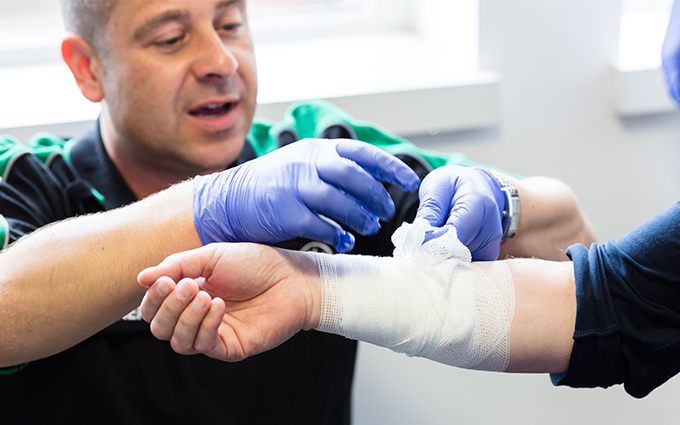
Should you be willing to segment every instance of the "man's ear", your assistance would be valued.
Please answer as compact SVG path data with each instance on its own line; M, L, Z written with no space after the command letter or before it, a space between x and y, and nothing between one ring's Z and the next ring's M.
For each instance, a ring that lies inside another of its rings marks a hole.
M89 100L93 102L99 102L103 100L104 96L102 84L103 73L101 62L92 46L86 40L79 36L75 35L70 35L62 42L61 49L63 59L70 69L82 94Z

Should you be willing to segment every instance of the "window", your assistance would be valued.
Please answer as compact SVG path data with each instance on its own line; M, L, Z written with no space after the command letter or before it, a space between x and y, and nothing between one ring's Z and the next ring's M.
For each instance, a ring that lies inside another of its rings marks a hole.
M327 36L337 35L349 32L367 32L408 27L410 21L408 17L409 5L415 0L247 0L251 25L256 43L275 41L301 39L322 35ZM59 61L58 45L66 32L62 21L59 0L1 0L0 9L0 65L13 65L34 62Z
M324 97L352 114L405 135L474 128L495 125L498 121L498 75L478 71L478 0L246 0L257 55L259 84L257 116L277 120L292 101ZM0 128L12 129L13 133L34 131L60 124L66 126L91 121L97 117L99 105L88 103L77 89L67 68L60 60L59 44L65 32L60 15L59 0L0 0L0 92L16 101L0 107ZM78 132L65 127L64 132L72 135ZM37 98L42 99L38 106L33 102Z
M18 64L37 61L55 61L59 59L59 51L55 48L65 32L61 18L58 0L2 0L0 7L0 66Z
M302 40L314 37L323 37L372 32L409 30L413 28L414 5L419 0L248 0L250 26L256 43Z
M661 50L668 23L673 0L623 0L622 5L621 24L620 28L618 65L620 69L635 70L654 68L661 66Z
M260 85L257 116L277 120L292 101L314 98L327 99L354 115L375 123L403 135L474 128L495 125L498 121L498 76L478 70L478 36L479 0L374 0L346 1L347 13L333 12L334 25L328 23L329 16L307 14L305 19L294 22L281 18L270 37L253 23Z
M676 111L677 107L674 101L670 98L661 66L661 51L667 28L673 0L623 0L620 24L618 58L614 68L614 96L617 113L622 117L638 116Z
M249 0L248 5L250 13L259 14L264 14L291 13L308 12L311 10L323 10L330 11L356 7L366 3L365 1L357 0Z

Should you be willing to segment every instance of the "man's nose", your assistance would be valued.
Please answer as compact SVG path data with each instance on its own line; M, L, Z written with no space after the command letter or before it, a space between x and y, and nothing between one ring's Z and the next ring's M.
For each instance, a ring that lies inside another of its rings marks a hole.
M225 79L237 72L239 65L238 60L230 50L228 45L226 45L215 31L211 31L204 34L201 38L201 42L198 48L197 57L193 65L193 71L198 79Z

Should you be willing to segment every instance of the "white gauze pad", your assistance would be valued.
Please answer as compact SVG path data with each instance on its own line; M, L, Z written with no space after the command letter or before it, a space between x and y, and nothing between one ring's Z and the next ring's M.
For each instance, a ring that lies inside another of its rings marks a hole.
M432 227L422 218L411 224L404 223L391 237L396 249L393 257L315 254L322 282L322 301L320 323L316 329L375 344L412 356L423 357L446 364L463 368L504 372L509 362L510 348L508 332L514 313L514 286L508 266L502 261L471 263L471 253L458 239L453 225L444 234L423 244L427 232L441 230Z

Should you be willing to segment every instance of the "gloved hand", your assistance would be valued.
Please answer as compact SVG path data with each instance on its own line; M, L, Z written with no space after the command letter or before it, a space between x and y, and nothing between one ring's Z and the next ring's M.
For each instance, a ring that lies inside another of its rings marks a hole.
M500 252L500 243L504 233L502 222L507 196L501 191L499 182L486 169L450 165L438 168L424 178L419 190L420 204L416 217L425 218L432 226L455 225L460 241L470 249L473 261L488 261L497 259Z
M670 21L662 50L662 63L668 86L671 95L676 101L680 103L680 1L676 0L673 5Z
M297 237L303 237L333 245L338 252L348 252L354 247L354 236L329 219L320 217L319 213L343 223L363 235L375 234L380 228L378 219L389 220L395 213L394 203L378 179L397 185L408 191L416 190L419 182L417 175L406 165L395 157L374 146L354 140L321 140L310 139L300 141L226 171L194 178L193 200L194 222L203 243L220 242L252 242L270 244Z

